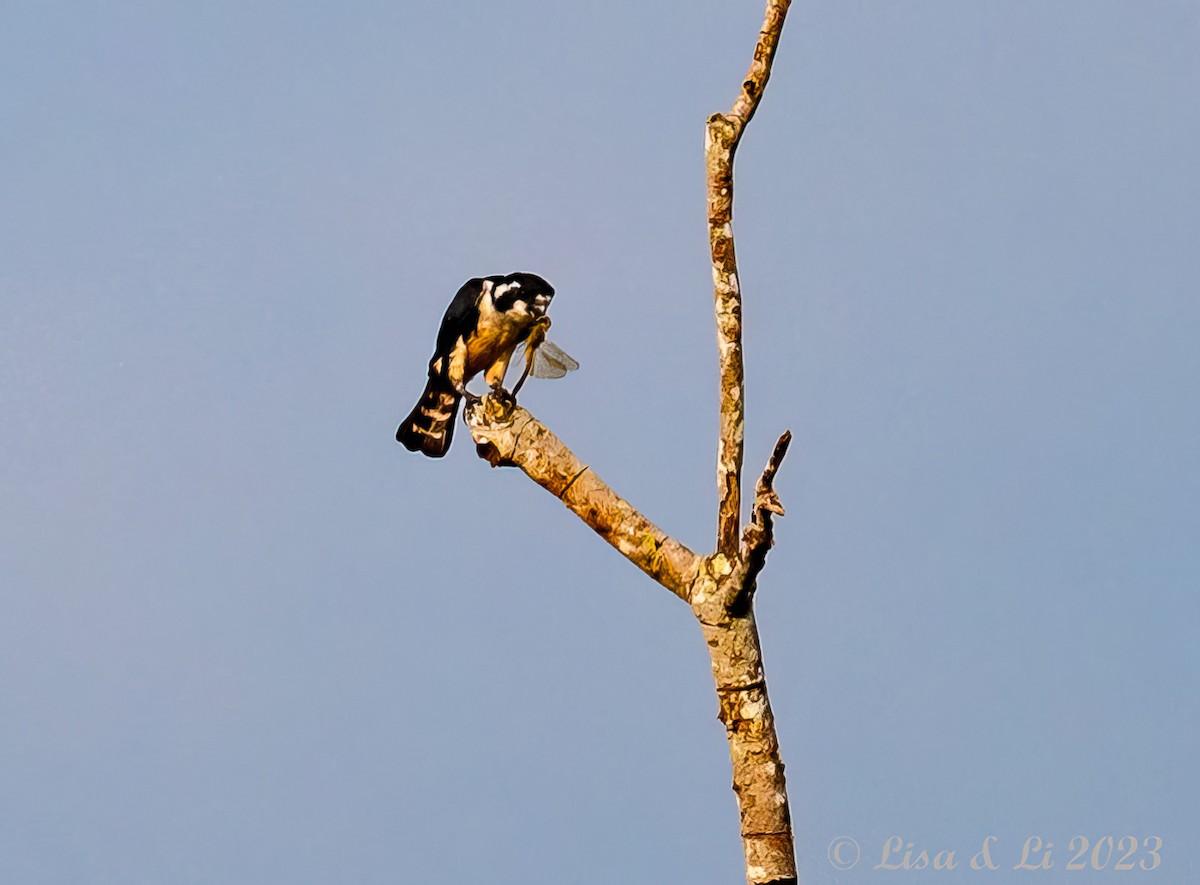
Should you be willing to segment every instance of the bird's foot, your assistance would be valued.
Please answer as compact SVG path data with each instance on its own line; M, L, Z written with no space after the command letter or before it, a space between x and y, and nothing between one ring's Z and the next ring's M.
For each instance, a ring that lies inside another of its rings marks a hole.
M487 398L487 407L489 414L493 414L498 420L504 420L508 418L517 405L515 396L501 386L493 389Z
M494 401L508 409L515 407L516 403L516 396L501 386L491 390L491 397Z

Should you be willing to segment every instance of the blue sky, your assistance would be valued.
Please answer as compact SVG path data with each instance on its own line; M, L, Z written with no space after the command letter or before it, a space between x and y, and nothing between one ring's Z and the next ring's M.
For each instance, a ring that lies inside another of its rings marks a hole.
M760 2L558 4L13 2L0 11L0 848L0 882L30 883L736 882L743 873L727 756L701 637L688 612L516 471L491 471L463 441L440 463L406 453L391 436L419 392L441 310L466 277L517 270L540 272L556 286L554 339L583 364L566 381L529 383L521 399L618 491L693 550L708 550L715 531L716 360L704 214L703 119L731 105L762 17ZM756 474L785 426L796 438L777 485L789 510L760 586L758 612L789 781L802 880L812 884L941 881L930 873L872 870L888 837L959 852L959 881L1193 881L1197 870L1197 592L1200 581L1200 175L1200 14L1190 2L796 2L768 92L738 154L735 224L746 307L747 468ZM1064 873L1072 837L1163 841L1159 870ZM1054 842L1054 872L1012 871L1027 836ZM861 845L859 865L835 871L827 849L844 835ZM989 834L1000 871L964 869Z

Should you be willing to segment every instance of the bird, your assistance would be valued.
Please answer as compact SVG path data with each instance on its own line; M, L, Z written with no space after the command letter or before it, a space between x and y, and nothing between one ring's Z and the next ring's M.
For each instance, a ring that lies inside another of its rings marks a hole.
M479 397L467 390L466 384L482 371L489 387L497 394L510 396L503 388L504 377L517 347L528 341L523 358L526 364L525 375L532 373L537 377L535 353L542 345L549 318L545 315L556 290L544 278L532 273L519 272L511 274L472 278L462 285L444 314L429 365L426 387L415 407L397 429L396 439L408 449L436 459L445 456L451 444L455 420L461 400L476 401ZM539 330L529 339L536 326Z

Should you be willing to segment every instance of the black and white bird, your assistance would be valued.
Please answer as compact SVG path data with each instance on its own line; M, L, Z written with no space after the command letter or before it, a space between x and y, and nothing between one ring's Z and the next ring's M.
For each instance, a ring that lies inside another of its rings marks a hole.
M420 400L398 429L395 438L407 448L438 459L446 454L452 440L455 418L462 398L477 399L465 385L481 372L492 391L503 391L503 381L515 351L525 342L525 369L513 392L518 391L526 376L558 377L579 366L567 355L543 338L550 321L546 314L555 290L544 278L527 272L470 279L460 288L445 313L437 337L435 351L429 363L428 381Z

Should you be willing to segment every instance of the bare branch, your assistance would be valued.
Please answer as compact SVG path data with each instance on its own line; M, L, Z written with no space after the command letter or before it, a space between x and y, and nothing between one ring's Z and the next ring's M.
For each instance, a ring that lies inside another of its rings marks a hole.
M751 66L730 114L715 114L707 120L705 148L709 231L719 356L718 521L716 553L705 560L692 595L692 606L707 640L720 703L720 717L726 726L740 816L748 883L796 883L794 843L782 763L761 660L761 649L752 604L757 579L773 541L773 515L784 512L772 483L790 441L790 431L781 436L756 488L754 513L743 537L739 538L744 434L744 373L742 351L742 303L732 226L734 155L743 133L765 91L790 0L769 0Z
M773 544L773 515L784 516L784 508L773 486L775 475L786 453L791 440L790 429L781 435L767 464L757 484L752 519L742 535L741 558L747 569L745 584L746 592L753 594L757 576L765 564L766 556Z
M741 93L734 104L731 115L739 119L742 127L751 119L760 101L768 80L784 22L791 0L769 0L752 63L743 84Z
M733 788L737 797L748 883L796 883L794 843L782 760L761 657L761 645L753 612L749 611L722 627L701 624L709 649L718 696L718 716L726 728L733 774Z
M732 129L727 118L719 115L709 119L706 142L708 191L708 217L718 339L720 399L720 415L717 464L718 512L717 550L731 557L736 555L740 518L740 475L743 458L744 432L744 376L742 352L742 310L732 229Z
M765 90L790 0L768 0L764 21L755 50L754 58L731 112L709 117L706 130L706 160L708 203L708 221L713 275L720 370L720 423L717 460L718 512L717 551L731 557L737 555L740 525L740 485L744 443L744 376L742 352L742 306L732 228L733 158L744 128L752 117Z
M510 407L490 395L466 409L467 421L479 452L493 466L515 466L556 497L619 552L651 577L685 601L689 600L692 584L698 571L700 558L685 546L664 533L605 483L529 412L518 406Z

